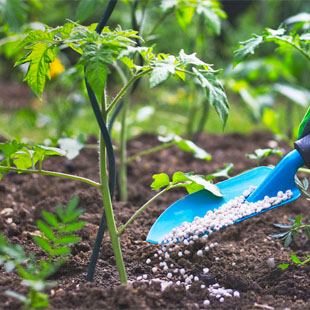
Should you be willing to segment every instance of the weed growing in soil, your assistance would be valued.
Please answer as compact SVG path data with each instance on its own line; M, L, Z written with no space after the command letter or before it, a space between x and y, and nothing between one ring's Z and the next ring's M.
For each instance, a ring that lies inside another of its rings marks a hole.
M79 217L83 211L82 209L77 209L78 203L78 197L75 195L65 208L60 205L56 206L56 216L43 210L42 215L44 221L38 219L37 226L40 232L32 237L40 249L46 253L48 258L37 261L33 254L26 254L22 246L7 243L4 236L0 235L0 263L4 265L5 271L10 272L16 269L22 281L22 285L29 287L29 292L27 296L11 291L6 291L7 295L16 298L23 303L25 309L29 309L33 310L46 308L49 306L48 295L43 291L47 288L54 286L55 282L47 279L53 274L67 261L70 253L70 245L79 242L80 238L74 234L85 225L85 221L79 221Z
M259 166L262 159L271 155L275 155L282 156L282 153L280 149L276 148L275 149L269 148L265 148L267 149L256 149L253 154L246 154L247 158L257 160L257 165Z
M292 224L274 224L275 227L286 230L286 231L279 233L271 234L270 236L284 242L284 246L287 247L292 243L293 237L297 237L304 233L309 241L310 239L310 220L308 219L307 223L302 222L302 214L301 214L295 218L287 218ZM295 181L303 193L307 196L307 200L310 200L310 194L308 190L309 184L308 180L305 177L302 182L296 175ZM306 254L307 258L305 261L301 261L295 254L290 254L293 263L300 265L303 265L310 262L310 255ZM284 270L288 268L289 264L284 263L279 265L280 268Z

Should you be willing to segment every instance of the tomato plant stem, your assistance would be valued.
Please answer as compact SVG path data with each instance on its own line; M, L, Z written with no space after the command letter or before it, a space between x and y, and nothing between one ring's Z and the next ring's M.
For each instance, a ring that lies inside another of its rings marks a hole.
M105 213L106 221L110 237L110 241L112 246L121 283L123 284L127 283L127 277L123 259L121 249L119 237L117 233L111 197L109 186L109 180L107 170L107 159L106 146L104 138L100 131L99 150L100 178L101 184L101 190ZM106 91L103 96L102 109L102 113L106 123L108 112L107 114L106 99Z
M101 135L100 140L100 167L101 189L102 197L104 205L106 217L107 225L114 254L120 278L121 283L127 283L127 277L122 255L120 244L115 223L112 204L110 194L108 180L106 160L106 148L103 137Z
M96 187L98 188L102 188L101 187L100 183L94 181L87 178L82 177L74 175L67 174L58 172L49 171L45 170L27 169L22 169L11 167L0 166L0 170L3 169L20 173L24 173L37 174L55 176L70 179L80 181Z
M127 201L127 147L127 123L126 121L129 107L130 103L130 94L127 94L124 99L123 107L122 108L121 123L120 144L120 195L121 201Z

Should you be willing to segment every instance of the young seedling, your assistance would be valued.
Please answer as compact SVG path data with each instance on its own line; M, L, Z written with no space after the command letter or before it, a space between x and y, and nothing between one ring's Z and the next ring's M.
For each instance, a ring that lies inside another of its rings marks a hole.
M82 214L83 210L77 208L78 204L78 197L75 195L65 208L60 205L56 206L56 215L43 211L42 216L44 220L37 221L37 226L41 234L33 237L39 248L46 253L47 258L37 261L34 254L26 254L24 250L21 246L7 243L4 236L0 234L0 264L4 265L5 271L10 272L16 269L19 276L22 280L22 284L30 289L27 296L22 295L13 291L6 291L7 295L16 298L23 303L24 309L31 310L48 308L49 304L48 297L44 290L55 285L55 282L47 279L53 274L68 260L71 251L70 246L75 243L79 242L80 238L75 233L84 226L85 222L79 220L79 216Z
M105 213L102 218L99 231L101 235L106 220L121 282L126 284L127 278L121 251L118 231L115 222L112 204L113 192L115 180L115 164L112 143L106 127L110 114L121 99L135 82L144 76L149 76L150 86L154 87L165 81L171 76L176 76L185 82L186 76L194 78L203 89L210 103L216 110L225 125L228 113L228 102L222 84L216 77L217 71L213 69L211 65L206 63L198 58L195 53L188 55L182 49L176 57L165 53L154 54L153 48L136 46L136 40L143 40L134 30L123 30L119 27L114 30L104 27L104 22L86 27L70 21L63 26L52 28L47 27L43 30L36 30L29 33L21 44L30 52L19 60L15 65L28 64L28 69L25 79L36 95L41 96L45 86L46 80L50 78L50 65L56 58L60 46L71 48L81 56L79 62L84 68L86 86L95 115L101 130L99 148L100 183L88 179L76 176L42 170L42 162L46 155L44 147L33 148L29 146L24 146L28 152L20 148L7 151L2 148L6 163L0 166L0 173L4 174L11 170L22 173L34 173L59 176L82 181L94 186L101 190ZM112 100L107 95L105 85L110 71L109 67L115 63L124 64L131 76ZM144 61L144 66L135 65L135 55L142 57ZM97 255L101 242L100 236L95 244ZM39 160L33 154L33 150L39 154ZM27 164L22 166L26 158ZM109 175L107 168L109 160ZM39 162L39 168L34 167Z
M271 155L275 155L282 156L282 152L281 150L277 148L274 149L268 148L264 149L256 149L253 154L246 154L247 158L257 160L257 165L260 166L260 163L262 159Z

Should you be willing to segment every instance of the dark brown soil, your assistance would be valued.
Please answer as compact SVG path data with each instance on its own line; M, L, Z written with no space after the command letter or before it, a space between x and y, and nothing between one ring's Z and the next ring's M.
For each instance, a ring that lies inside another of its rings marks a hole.
M267 259L274 258L276 264L289 261L289 254L294 252L303 259L309 248L309 242L305 239L296 239L288 249L283 248L282 244L267 236L271 233L278 232L273 223L287 221L287 217L295 217L302 212L306 218L310 214L308 201L303 197L295 202L240 223L211 235L209 239L220 244L201 259L194 256L186 262L192 271L201 270L201 266L209 267L211 273L220 285L240 291L241 298L226 298L224 304L209 296L207 290L200 289L200 281L187 290L180 286L173 285L162 292L158 283L148 284L133 280L143 274L153 277L150 266L145 263L146 259L153 256L158 247L145 241L149 229L159 215L172 203L186 194L180 190L168 193L162 196L142 214L124 234L121 239L124 258L129 278L133 283L126 285L120 285L113 254L106 234L94 280L91 284L85 280L88 263L101 216L102 206L99 192L85 184L46 176L28 175L11 174L4 176L0 186L0 230L10 242L22 244L27 251L37 252L31 237L37 229L35 223L39 219L42 210L52 211L58 203L66 204L74 194L80 196L80 206L86 211L82 217L88 223L80 232L82 241L74 247L69 261L53 277L58 281L58 285L49 290L51 309L201 309L205 298L211 299L211 309L310 309L309 278L310 265L292 265L286 271L268 266ZM267 147L272 139L269 133L256 133L246 136L236 134L224 135L203 135L198 142L199 146L203 147L213 155L212 161L206 162L196 159L175 147L138 159L130 164L128 169L129 181L129 203L114 202L117 225L124 224L130 215L154 194L150 189L153 174L163 172L171 174L176 171L193 172L201 174L208 174L230 162L234 164L234 175L255 166L256 162L245 157L246 153L251 153L257 148ZM83 150L80 156L71 162L61 158L51 158L44 164L46 169L73 173L98 180L97 152L93 150ZM0 269L0 309L20 309L20 303L4 294L5 290L9 289L22 293L27 291L14 273L7 273ZM156 137L146 134L141 137L129 142L129 154L157 145ZM275 156L264 160L262 164L276 164L280 158ZM291 148L281 144L286 153Z

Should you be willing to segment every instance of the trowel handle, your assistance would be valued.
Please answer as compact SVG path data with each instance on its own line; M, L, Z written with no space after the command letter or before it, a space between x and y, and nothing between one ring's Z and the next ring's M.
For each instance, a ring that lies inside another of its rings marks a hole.
M307 135L300 139L294 142L294 146L297 151L299 152L305 163L308 168L310 168L310 133L307 134Z

